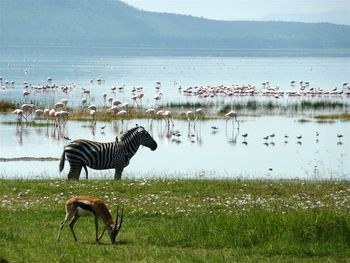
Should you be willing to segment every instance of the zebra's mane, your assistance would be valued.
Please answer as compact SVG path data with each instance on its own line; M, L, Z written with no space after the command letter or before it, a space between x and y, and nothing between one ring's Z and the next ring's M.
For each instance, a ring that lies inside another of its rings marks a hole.
M144 129L142 126L139 126L135 127L129 130L121 136L120 141L123 141L127 139L131 136L136 132L137 132L137 130L141 128Z

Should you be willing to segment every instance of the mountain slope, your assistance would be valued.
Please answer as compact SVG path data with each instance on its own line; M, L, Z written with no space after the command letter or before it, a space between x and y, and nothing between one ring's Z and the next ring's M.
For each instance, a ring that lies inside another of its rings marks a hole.
M350 26L339 25L324 23L315 24L288 22L217 21L181 15L147 12L139 10L117 0L37 0L33 1L23 0L0 0L0 45L6 46L17 45L92 46L121 47L148 47L187 48L268 48L315 48L319 49L350 48Z

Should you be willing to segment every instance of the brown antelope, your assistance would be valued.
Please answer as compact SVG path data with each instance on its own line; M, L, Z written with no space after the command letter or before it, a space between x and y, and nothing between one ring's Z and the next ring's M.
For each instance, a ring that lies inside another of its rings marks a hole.
M119 231L122 225L124 212L123 207L121 210L121 216L119 217L119 206L117 209L117 213L115 225L111 215L107 207L103 201L99 199L88 196L77 196L73 197L66 201L66 214L65 219L61 222L59 232L57 238L59 242L61 233L63 226L69 222L69 225L73 235L75 241L77 241L77 238L74 232L74 225L79 218L79 217L88 216L90 215L94 217L96 234L96 242L100 243L99 242L103 235L106 229L107 229L112 244L114 244ZM103 222L105 226L99 238L98 236L98 218ZM118 217L120 221L118 225Z

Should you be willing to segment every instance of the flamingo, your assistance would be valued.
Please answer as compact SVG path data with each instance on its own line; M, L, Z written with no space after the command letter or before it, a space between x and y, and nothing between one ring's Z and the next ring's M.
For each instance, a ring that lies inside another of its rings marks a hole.
M149 116L148 121L150 123L150 127L151 127L153 123L153 119L155 115L156 111L154 110L156 109L150 108L145 111L148 116Z
M138 97L139 96L135 95L133 97L132 95L133 104L133 106L135 102L136 104L136 108L138 105L137 101Z
M96 111L97 109L97 107L96 106L92 104L92 105L89 106L88 109Z
M34 106L33 104L23 104L21 107L21 108L25 114L26 115L25 118L27 122L32 113Z
M117 113L117 117L118 115L121 119L121 122L123 126L123 122L125 118L127 115L127 111L125 110L121 110Z
M90 114L92 117L92 122L95 123L96 121L96 109L90 109Z
M90 99L90 91L88 90L83 90L82 96L86 95L86 100L88 96Z
M43 115L44 111L40 109L37 109L35 112L35 118L39 119L39 118Z
M66 109L67 107L68 101L69 100L64 98L62 99L61 100L61 101L64 105L64 107L62 108Z
M102 94L104 101L104 106L106 106L106 104L107 94L105 93Z
M166 111L162 114L162 115L168 123L168 127L170 124L170 120L172 124L173 127L174 125L174 123L172 119L172 113L168 110Z
M161 99L162 93L160 93L154 97L156 104L158 104L158 103Z
M119 100L117 99L115 100L113 100L112 105L117 106L123 103Z
M235 120L236 121L238 125L238 128L236 129L239 129L239 123L237 119L237 113L234 111L229 111L229 112L225 114L225 116L232 119L232 121L233 125ZM227 123L228 119L226 122L226 126L227 128Z
M43 111L43 114L46 118L48 122L49 116L49 112L51 111L47 108L46 107Z
M196 118L195 121L197 121L200 115L201 116L203 117L204 115L205 114L203 109L201 108L197 108L195 111Z
M193 111L190 110L186 112L186 114L189 126L190 126L191 120L192 119L194 115Z
M108 109L107 112L117 113L120 108L117 106L114 105Z
M113 97L108 97L108 99L107 99L111 106L113 105Z
M137 97L140 101L141 107L142 105L142 99L144 95L144 93L139 93L137 96Z
M54 114L55 122L56 126L61 126L61 124L62 116L61 111L56 111Z
M125 85L124 85L122 86L121 86L118 88L119 92L123 92L125 87Z
M161 82L157 81L156 83L156 87L155 87L158 92L161 86Z
M23 112L23 110L19 109L15 109L12 113L17 115L17 120L20 124L22 122Z
M63 109L64 107L64 103L60 101L60 102L55 103L54 108L57 112L58 109Z
M121 104L118 106L122 109L128 110L129 106L129 103L125 102Z
M203 109L201 108L197 108L195 111L195 117L196 115L194 122L194 126L195 124L199 118L200 117L204 117L204 113L205 114Z
M23 96L27 96L31 93L30 92L25 90L24 92L23 90Z
M86 104L87 100L88 99L84 98L81 100L82 104L83 109L85 105Z
M51 109L49 112L49 117L54 120L55 120L55 111L56 113L55 109Z
M66 124L68 117L70 113L67 111L62 110L59 112L60 116L61 121L62 119L63 125L64 126Z

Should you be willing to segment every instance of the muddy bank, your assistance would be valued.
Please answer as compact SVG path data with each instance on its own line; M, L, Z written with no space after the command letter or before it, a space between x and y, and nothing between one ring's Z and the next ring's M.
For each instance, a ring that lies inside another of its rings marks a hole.
M14 157L10 158L0 158L0 162L18 161L56 161L60 160L60 158L46 157Z

